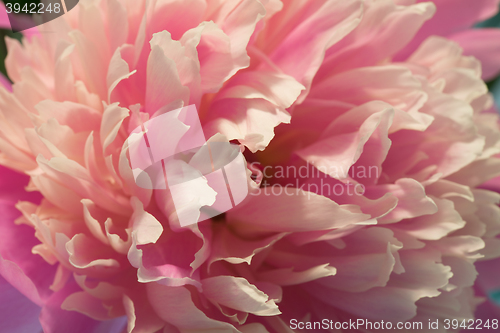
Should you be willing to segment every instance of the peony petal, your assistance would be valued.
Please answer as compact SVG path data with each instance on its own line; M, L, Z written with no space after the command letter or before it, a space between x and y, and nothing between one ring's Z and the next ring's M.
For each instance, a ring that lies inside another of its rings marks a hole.
M71 311L75 311L83 314L93 319L101 321L111 319L108 314L108 309L105 308L100 300L96 298L91 296L85 292L77 292L68 296L61 305L61 310Z
M227 85L217 96L216 100L228 98L255 99L263 99L275 105L282 110L290 107L296 100L299 95L301 90L304 90L304 86L298 82L293 77L283 74L274 73L263 71L253 71L240 74Z
M435 240L440 239L452 232L465 226L465 221L463 221L459 213L455 210L452 202L448 200L444 199L433 198L433 200L437 206L437 210L435 214L417 217L409 221L402 222L394 226L394 228L402 230L415 237L426 240Z
M236 139L247 147L253 152L260 150L264 150L274 136L274 128L281 123L287 123L291 120L288 112L280 109L265 100L258 99L254 100L250 99L225 99L215 103L212 107L222 111L225 117L216 119L210 122L206 125L207 135L211 136L218 132L223 134L230 140Z
M11 92L12 92L12 85L8 79L2 74L0 77L0 85L4 87L7 90Z
M106 79L107 87L107 102L111 104L112 94L121 81L127 79L136 72L136 70L130 71L129 65L122 57L122 53L130 52L130 46L128 45L116 49L111 59L108 70ZM122 92L119 90L118 94ZM112 1L116 3L118 1Z
M92 319L84 315L74 311L67 311L62 309L61 305L66 298L73 293L80 291L78 286L74 282L69 284L64 288L51 296L47 303L43 307L40 316L40 321L44 333L59 333L64 332L87 333L121 333L125 325L124 318L119 318L114 320L101 322Z
M212 245L210 251L210 256L208 260L209 267L214 262L223 260L233 264L246 263L250 265L253 257L258 253L273 245L276 242L286 235L283 233L257 240L250 240L242 239L226 228L221 228L214 225L214 233L212 241Z
M162 108L179 99L183 101L184 105L188 105L189 99L189 89L181 84L175 62L167 57L162 49L157 45L152 45L151 52L148 61L146 95L146 102L145 107L148 113L153 114Z
M289 188L295 194L291 196L283 192L277 195L272 194L272 188L268 187L263 189L257 196L249 197L248 201L235 208L227 213L227 218L232 227L239 231L247 230L245 232L267 231L292 232L314 230L324 230L337 228L366 221L370 216L360 213L356 206L351 212L347 207L342 206L327 198L310 192L303 191L299 189ZM253 209L254 205L258 206L259 210Z
M336 274L316 282L328 289L332 288L341 291L347 291L355 293L363 292L375 287L385 287L389 281L392 274L400 274L405 271L400 259L399 254L403 247L403 243L396 239L394 233L389 229L377 227L370 227L372 228L357 231L343 238L345 241L345 247L337 250L330 251L330 265L336 268Z
M184 287L170 287L161 285L157 283L151 283L147 285L147 295L152 306L159 317L177 327L182 331L197 330L204 329L202 330L224 333L237 333L237 330L230 324L212 319L206 316L204 312L197 308L192 299L189 290Z
M32 281L27 277L18 265L11 261L5 260L0 255L0 273L3 278L26 297L36 304L41 305L43 304L38 291L36 287Z
M349 168L360 159L361 165L365 164L362 159L371 160L371 166L380 167L389 149L391 142L388 137L388 131L392 123L395 111L391 108L386 108L367 117L358 129L355 125L350 129L354 132L347 132L350 128L343 128L344 133L338 133L335 128L336 122L332 123L329 128L325 130L323 139L306 148L300 150L296 153L303 159L314 165L319 170L337 179L347 179ZM362 105L360 108L367 107ZM366 145L366 152L364 149Z
M191 96L191 103L200 103L201 93L211 93L216 92L221 88L222 84L240 68L231 53L231 44L229 36L226 35L223 30L214 23L210 21L208 22L202 22L199 26L184 33L180 41L186 48L186 52L191 59L197 64L199 78L200 90L194 100ZM192 94L197 90L191 89Z
M335 267L326 264L317 266L307 270L299 272L295 272L293 268L277 269L264 272L258 275L259 279L264 281L271 282L283 286L296 285L312 281L318 279L326 277L335 275L337 271Z
M476 30L468 30L460 32L450 36L451 39L460 44L464 51L464 55L468 55L473 56L481 62L482 68L482 76L483 80L488 81L496 77L500 72L500 47L494 43L488 42L491 40L496 40L500 38L500 29L480 29Z
M129 28L129 24L127 14L127 9L125 5L116 0L111 0L106 2L107 7L108 21L109 22L107 31L108 35L108 39L110 43L110 49L112 50L116 49L121 46L126 42L128 38Z
M76 46L76 50L80 57L88 60L82 63L85 77L85 82L90 92L94 93L103 98L107 96L106 81L106 75L107 71L105 67L105 63L102 61L100 52L96 52L94 51L103 49L97 46L86 34L79 30L73 30L69 34ZM102 36L102 30L98 30L93 33L94 37L96 35ZM91 17L90 9L86 16L86 19L94 21ZM90 23L89 26L92 27L94 23ZM102 44L107 46L107 43Z
M23 295L15 288L7 282L4 278L0 277L0 299L2 299L2 305L0 305L0 320L2 323L2 329L9 332L24 333L43 333L42 328L39 323L38 318L41 308Z
M137 240L137 245L142 245L151 243L155 243L160 237L163 231L163 227L154 216L144 211L142 203L136 198L132 198L131 203L134 209L134 214L131 219L133 222L133 233Z
M277 26L275 31L280 33L289 30L286 38L270 53L270 59L284 72L289 74L306 87L298 102L302 102L307 94L315 74L321 65L326 50L350 33L359 23L362 15L362 1L351 1L333 0L324 2L319 8L316 4L304 2L302 6L298 5L295 13L280 13L275 16L276 23L270 22L272 31L273 25ZM280 21L281 15L290 15L285 22L290 22L284 27L277 27L284 24ZM298 52L292 52L298 45L310 51L306 53ZM266 42L274 47L272 34ZM303 17L304 13L308 13L307 18Z
M413 126L394 124L391 133L401 128L406 128L419 130L423 130L428 127L432 119L428 115L418 112L427 99L427 94L423 90L421 81L407 69L401 66L391 65L368 67L359 68L344 72L322 81L315 85L311 94L311 98L323 100L336 100L353 105L361 105L370 102L375 105L376 101L381 100L389 104L395 108L405 111L418 123ZM406 120L404 115L398 115L401 120ZM345 114L351 113L351 117L347 116L346 118L352 120L352 111ZM363 83L359 83L361 78Z
M54 82L55 90L58 100L75 101L76 99L76 90L74 86L74 81L75 79L73 71L73 66L71 62L71 55L75 49L75 45L68 42L64 40L60 40L59 43L58 50L62 50L58 56L56 56L57 61L55 65Z
M286 75L260 71L253 71L241 74L225 87L214 101L211 114L207 119L209 123L205 126L210 136L218 132L222 133L230 140L237 139L248 147L251 151L262 150L268 145L274 135L274 128L281 123L286 123L290 122L290 116L285 109L291 106L295 101L304 87L293 78Z
M212 277L202 280L203 294L213 302L240 311L251 313L260 316L273 316L281 313L274 301L269 299L269 297L255 286L249 283L246 279L230 276L219 276Z
M257 23L263 18L266 13L264 6L260 1L252 0L241 0L230 2L218 2L216 1L208 6L217 8L208 8L207 13L211 13L205 19L205 21L214 21L224 32L229 37L231 48L231 52L235 66L234 72L238 69L248 67L250 63L250 59L246 51L250 39L256 28Z
M188 44L187 48L179 41L174 41L168 31L163 31L153 35L153 37L150 41L151 48L159 47L163 52L167 59L175 62L176 73L172 73L169 75L178 75L181 84L185 87L189 88L190 101L184 100L185 105L199 103L200 96L199 95L201 81L200 74L200 65L196 55L196 51L193 50L193 45ZM171 96L176 96L175 91ZM177 94L177 96L182 96L182 94ZM157 110L150 110L154 112Z
M404 219L417 217L424 215L430 215L438 212L438 207L434 201L427 195L423 186L413 179L402 178L396 181L396 184L392 185L381 185L370 191L370 195L375 195L377 192L379 196L385 193L391 193L397 197L398 201L396 208L378 220L381 223L391 223L398 222Z
M14 220L19 217L20 213L15 207L15 202L20 199L30 200L35 202L40 200L38 194L31 194L25 192L22 185L26 184L27 178L23 175L7 169L0 166L0 187L2 191L0 195L0 255L2 268L0 274L25 295L38 305L50 295L49 287L52 282L55 269L42 259L32 253L32 247L40 243L34 236L32 227L25 225L15 225Z
M123 304L127 315L128 321L126 333L154 333L165 326L165 322L157 316L147 300L147 296L144 291L144 295L138 296L134 295L133 299L126 295L123 296Z
M77 132L91 131L99 127L101 120L101 115L97 110L81 104L70 102L56 102L48 100L38 103L35 107L40 117L40 124L42 124L50 119L55 119L60 126L68 126L72 131Z
M430 20L425 23L408 46L397 56L402 59L413 51L427 38L432 35L445 36L461 31L469 27L494 15L498 10L499 0L479 0L475 2L475 6L471 8L469 0L437 0L433 1L436 7L436 13ZM422 0L418 2L423 2Z
M40 154L37 160L41 169L45 174L40 175L38 180L46 181L47 190L54 191L53 194L58 197L61 196L50 186L65 187L64 192L70 192L74 193L67 199L80 201L79 197L91 199L94 202L98 202L101 207L120 215L125 215L127 211L132 211L127 204L127 200L123 195L118 196L111 192L107 191L95 191L95 188L101 188L91 177L88 170L83 167L75 161L71 159L60 157L55 157L48 161ZM61 208L67 209L79 204L72 202L70 206L62 206ZM60 201L60 203L62 198L57 198L55 202Z
M129 117L129 110L125 108L118 107L118 104L112 104L106 107L102 117L102 120L100 128L100 136L101 140L102 148L105 154L106 154L108 146L112 144L117 137L118 133L125 118Z
M405 268L405 273L398 275L393 275L386 288L376 287L361 293L350 293L343 291L329 291L322 286L311 284L306 287L313 295L328 304L335 306L340 306L363 319L377 320L374 318L382 318L389 321L403 321L408 320L416 315L417 307L414 302L424 297L433 297L440 294L439 288L444 287L452 275L450 268L439 263L435 263L429 253L421 253L413 251L406 251L407 253L401 261L406 263ZM423 278L426 282L422 285Z
M355 30L338 43L328 50L323 63L315 79L319 81L329 76L349 69L376 65L385 59L390 58L412 40L423 24L435 14L435 5L431 2L414 4L409 6L397 6L391 1L365 3L363 19ZM374 26L373 22L378 22Z
M472 187L478 186L484 183L486 180L491 179L500 175L500 159L494 158L490 158L492 159L480 160L472 163L446 178L451 181L459 181L463 184Z
M66 244L66 248L69 255L69 261L75 268L84 269L94 267L103 271L112 270L121 266L115 258L105 258L110 256L110 251L106 251L107 248L103 246L94 239L82 234L77 234Z

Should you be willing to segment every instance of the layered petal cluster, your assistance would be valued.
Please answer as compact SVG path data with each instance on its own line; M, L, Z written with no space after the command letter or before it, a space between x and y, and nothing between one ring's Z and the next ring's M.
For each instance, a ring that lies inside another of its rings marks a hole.
M417 321L473 318L478 300L471 291L477 274L473 262L500 257L500 195L477 187L500 173L500 132L497 115L488 111L493 102L481 77L481 62L464 54L461 46L433 27L434 17L448 17L449 1L422 2L410 0L265 0L84 0L71 12L40 27L40 34L22 42L9 39L6 66L13 83L12 92L0 88L0 164L28 175L26 191L40 194L20 199L16 206L22 216L3 220L0 274L41 308L40 320L44 333L69 332L86 317L94 319L82 332L91 332L100 320L118 327L126 317L126 332L293 332L290 321L352 320ZM195 104L206 135L240 144L248 164L248 199L224 215L181 228L169 191L140 188L135 182L127 139L137 127L160 114ZM478 1L478 12L465 13L467 26L491 14L498 1ZM450 18L448 31L459 24Z

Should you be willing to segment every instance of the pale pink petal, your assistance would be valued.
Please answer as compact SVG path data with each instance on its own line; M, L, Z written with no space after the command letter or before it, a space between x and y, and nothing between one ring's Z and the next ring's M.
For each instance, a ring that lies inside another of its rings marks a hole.
M285 235L284 233L257 240L247 240L239 237L231 231L225 228L218 228L216 227L213 235L212 244L210 251L210 257L208 261L209 265L217 261L223 260L234 264L245 263L250 264L255 255L260 252L271 246Z
M78 197L91 199L94 202L99 202L100 206L120 215L124 215L124 211L132 211L127 204L127 199L122 196L116 196L106 191L93 191L94 188L99 188L98 184L90 182L94 187L89 187L90 176L88 170L83 167L74 161L66 158L53 157L49 162L43 156L39 156L38 160L40 167L44 172L47 177L43 179L48 181L48 186L52 184L66 187L66 191L74 192L71 199L81 201ZM71 205L78 205L75 201ZM62 205L62 208L69 208ZM52 192L57 196L57 192ZM55 203L59 204L55 199Z
M95 240L83 234L77 234L65 245L69 255L69 261L75 268L84 269L92 267L97 271L102 271L110 274L114 269L120 268L120 264L116 259L108 257L113 254Z
M431 75L438 74L443 71L454 70L461 68L470 70L474 77L480 78L480 63L477 59L470 57L465 57L462 55L463 51L459 44L442 37L432 36L423 41L418 48L407 60L406 64L417 64L421 66L426 76L430 76L429 78L432 83L437 80ZM413 70L417 70L413 67L409 68Z
M249 283L246 279L229 276L218 276L202 280L202 288L206 297L213 302L240 311L251 313L260 316L271 316L281 314L277 306L274 301L269 299L268 295L261 291L255 286Z
M15 209L15 202L21 198L35 202L39 200L38 194L26 193L20 184L27 183L25 176L1 167L0 170L0 186L3 190L0 196L0 253L3 270L0 274L16 287L24 294L34 302L40 304L50 293L49 287L52 282L54 272L54 268L52 267L41 258L31 252L31 248L40 242L35 238L32 228L26 229L27 225L15 225L13 221L20 216L20 212ZM24 244L20 247L14 244Z
M143 205L136 198L132 198L131 202L134 208L134 214L132 218L133 233L138 245L142 245L151 243L155 243L160 237L163 231L162 225L150 214L144 211Z
M318 284L322 285L326 288L333 288L340 291L363 292L375 287L382 287L386 286L392 273L401 274L404 270L399 257L398 251L403 248L403 244L395 238L393 233L389 230L384 228L372 227L372 228L359 231L345 237L345 248L336 250L331 256L331 266L336 268L336 274L327 278L317 281Z
M384 108L378 112L369 115L359 127L355 125L350 128L343 127L341 132L336 131L335 122L330 125L325 131L321 140L310 146L300 150L297 153L301 158L311 163L322 172L327 174L336 179L344 179L348 176L348 172L353 164L360 160L361 165L364 165L363 159L371 160L371 165L379 167L384 159L389 149L391 142L388 137L388 131L392 123L395 111L391 108ZM360 108L369 108L369 106L361 106Z
M1 135L0 133L0 145L2 148L2 152L0 155L0 159L6 164L19 170L30 170L36 167L33 165L34 159L27 154L29 147L23 133L19 130L28 124L26 123L30 122L29 113L23 106L16 97L9 93L4 89L0 89L0 93L1 99L0 104L1 108L0 117L4 120L0 122ZM7 113L2 110L15 110L15 112L9 112Z
M90 93L94 93L102 97L107 96L106 79L106 75L107 71L101 59L101 55L93 50L100 49L90 37L79 30L74 30L69 34L76 46L75 50L81 57L89 60L83 63L83 71L86 79L85 82ZM102 36L102 30L98 30L92 34ZM89 13L87 13L87 19L92 20ZM93 22L88 25L93 27Z
M207 93L216 92L221 88L222 84L240 68L241 64L239 66L236 59L233 58L230 39L214 22L202 22L199 26L194 29L189 30L181 37L181 43L186 47L190 57L197 63L201 82L199 82L201 91L195 99L191 98L191 102L200 103L201 93ZM196 91L191 92L196 94Z
M324 264L307 270L298 272L293 270L292 268L276 269L263 272L258 275L259 279L277 284L282 286L295 285L304 283L312 281L317 279L335 275L337 271L335 267Z
M472 187L478 186L482 184L487 180L500 176L500 159L496 159L480 160L475 162L463 168L459 171L451 175L447 178L452 181L456 181L461 178L463 184L465 179L465 185Z
M111 319L108 314L108 309L104 307L101 301L85 292L77 292L68 296L61 305L61 310L71 311L75 311L83 314L93 319L101 321Z
M431 256L427 257L425 253L410 252L403 257L401 252L402 262L405 263L405 273L398 275L394 275L386 287L376 287L362 293L350 293L343 291L329 291L316 285L312 284L307 287L315 296L328 304L341 307L362 318L368 319L383 318L390 321L405 321L415 316L417 309L415 302L422 297L432 297L440 294L439 288L445 286L452 275L449 267L434 262Z
M230 38L231 52L235 66L232 75L237 70L243 68L248 67L250 63L250 58L247 54L246 48L258 22L262 19L265 14L265 9L263 5L260 1L252 0L241 0L229 2L209 1L208 4L206 21L214 21L224 32Z
M158 316L164 320L176 326L181 330L199 330L201 329L232 333L237 333L237 330L230 324L212 319L206 316L204 312L197 308L192 299L190 291L183 287L170 287L161 285L157 283L151 283L147 285L147 294L150 302Z
M71 102L56 102L47 100L41 102L36 105L36 109L38 112L39 117L35 118L35 122L40 125L49 120L50 119L55 119L59 125L69 127L75 132L79 132L90 131L98 127L101 120L101 114L96 110L87 106Z
M100 136L101 140L102 148L106 155L107 149L115 140L119 133L120 128L125 118L129 117L129 110L124 108L118 107L118 104L110 104L105 110L102 117L102 121L100 129ZM115 148L119 148L117 147L110 147L110 149Z
M110 50L116 49L121 46L127 41L128 37L129 29L129 25L126 5L121 3L117 0L112 0L107 2L106 3L107 7L108 21L109 23L107 27L107 36L110 43Z
M460 229L465 226L465 221L463 221L460 215L453 207L453 203L450 200L434 198L433 200L437 206L438 209L436 213L429 216L423 216L414 218L411 220L400 223L393 228L402 230L411 235L420 239L429 240L437 240L456 230Z
M255 99L263 99L275 105L282 110L289 108L297 99L301 90L304 90L304 86L295 79L288 75L264 71L254 71L250 72L242 73L232 80L217 96L216 100L228 98Z
M290 120L290 115L287 111L281 110L272 104L264 100L258 99L225 99L215 103L213 107L225 117L218 118L207 124L207 131L208 135L212 135L218 132L222 133L230 140L237 139L240 143L245 145L253 152L264 149L270 142L274 135L274 128L281 123L288 123Z
M271 191L272 187L264 188L257 196L249 197L248 201L235 208L227 213L229 222L232 226L238 230L246 230L247 232L258 231L277 231L281 232L296 231L323 230L337 228L366 221L370 217L360 212L358 207L344 207L325 197L313 193L290 187L286 190L295 194L290 196L284 193L273 195ZM253 205L257 205L261 208L258 210L253 209ZM307 224L303 221L310 221ZM314 215L314 219L310 218Z
M391 223L398 222L404 219L412 218L420 216L433 214L438 211L438 207L434 201L428 196L426 194L424 187L418 182L412 179L403 179L396 180L396 184L381 185L369 191L371 195L382 195L380 194L389 192L396 196L398 200L396 208L378 220L381 223Z
M196 252L200 249L200 239L190 231L184 231L179 233L175 233L170 230L165 231L162 226L156 218L150 214L144 211L142 206L136 198L133 198L132 202L135 212L133 217L132 244L128 253L128 259L132 266L138 268L137 275L139 281L144 283L149 282L158 281L163 284L178 286L186 284L201 285L196 279L196 275L192 276L190 264L194 261ZM184 248L184 252L182 256L177 253L180 247ZM158 253L162 253L161 257Z
M274 136L274 128L280 124L290 122L290 115L286 110L296 99L304 87L290 76L268 72L249 72L242 75L243 81L236 79L221 92L220 97L215 100L211 108L212 112L208 123L205 128L209 137L218 132L223 134L230 140L236 139L246 146L253 152L264 149Z
M169 73L164 74L174 76L171 85L175 86L176 82L175 76L178 76L180 84L189 89L189 100L184 100L184 105L199 103L201 79L200 74L200 64L196 55L196 51L193 45L189 44L185 46L179 41L173 40L169 32L165 31L154 34L150 42L152 50L156 47L162 50L167 60L175 62L175 70L171 69ZM169 104L175 100L173 98L168 101L168 97L163 97L167 99L162 105L158 104L157 109L151 108L146 104L147 110L152 114L158 110L163 106ZM179 96L184 95L184 91L179 87L171 92L167 90L167 92L171 96ZM149 89L157 89L152 81L148 87L149 96L154 96L158 93L154 90L149 93ZM157 66L154 59L148 62L148 67L153 71L155 67L149 67L150 66ZM161 59L155 60L161 62ZM159 64L158 66L166 66Z
M127 79L137 71L130 71L129 64L121 57L125 56L132 51L129 46L123 46L116 49L110 61L106 79L107 87L107 99L109 103L116 98L119 100L128 100L127 96L123 96L125 92L121 86L118 88L116 93L112 95L115 90L121 81Z
M424 114L418 112L427 99L425 91L423 91L421 82L407 69L401 66L390 65L392 66L374 67L367 67L351 70L332 77L315 85L315 89L311 94L312 99L327 100L336 100L353 105L360 105L377 100L381 100L393 106L406 112L421 124L421 130L430 123L429 117ZM362 77L363 83L359 82ZM400 114L400 118L405 117Z
M59 43L59 50L63 49L57 57L57 61L55 66L54 81L55 91L55 95L61 100L73 101L76 100L76 90L73 84L74 80L73 66L71 62L71 55L74 51L75 47L76 46L62 39Z

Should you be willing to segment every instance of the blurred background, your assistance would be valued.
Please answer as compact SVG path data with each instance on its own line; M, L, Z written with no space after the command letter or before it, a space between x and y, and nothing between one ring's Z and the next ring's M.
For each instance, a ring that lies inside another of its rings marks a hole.
M490 82L486 82L491 92L494 94L497 106L500 110L500 77L498 77ZM477 25L478 28L484 28L488 27L489 28L493 27L500 28L500 14L499 12L496 16L489 19Z

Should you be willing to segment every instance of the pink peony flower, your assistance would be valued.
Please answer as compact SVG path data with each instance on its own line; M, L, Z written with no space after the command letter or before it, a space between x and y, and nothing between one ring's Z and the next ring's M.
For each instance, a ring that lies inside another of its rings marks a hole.
M62 17L40 27L40 34L22 43L8 39L7 71L14 83L12 92L0 88L0 163L27 176L2 170L2 199L0 275L40 309L40 323L44 332L121 332L126 317L126 332L299 332L298 322L330 320L334 323L360 320L425 323L438 320L444 333L444 320L473 318L479 300L471 289L476 278L475 261L500 258L500 194L477 187L499 174L500 133L497 115L488 112L493 102L481 77L481 62L462 51L485 55L491 49L473 48L468 27L492 14L499 1L478 1L472 12L462 0L456 6L447 1L422 2L407 0L256 1L87 0ZM162 113L195 104L205 133L213 140L238 142L246 152L249 197L226 214L182 228L168 191L141 188L135 184L127 139L135 128ZM489 77L500 70L498 62L485 60ZM497 48L496 32L482 36Z

